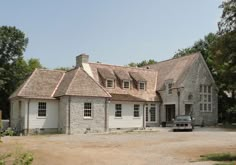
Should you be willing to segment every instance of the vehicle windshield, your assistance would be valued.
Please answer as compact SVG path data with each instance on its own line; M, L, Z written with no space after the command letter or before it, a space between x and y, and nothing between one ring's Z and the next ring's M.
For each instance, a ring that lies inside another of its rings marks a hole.
M191 117L189 116L177 116L175 120L178 121L191 121Z

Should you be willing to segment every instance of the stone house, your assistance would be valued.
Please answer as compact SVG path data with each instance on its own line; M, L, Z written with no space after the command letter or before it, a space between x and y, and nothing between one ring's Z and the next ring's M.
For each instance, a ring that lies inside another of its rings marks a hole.
M171 123L173 118L177 115L189 114L193 116L197 125L213 125L217 123L218 114L217 103L217 88L210 72L201 54L196 53L183 57L169 60L146 66L142 68L128 67L89 62L89 55L82 54L76 57L76 67L69 71L65 71L40 69L36 69L26 81L10 96L11 104L11 127L15 127L18 130L27 133L56 132L71 134L78 133L107 131L111 129L144 129L147 127L158 127L163 122Z

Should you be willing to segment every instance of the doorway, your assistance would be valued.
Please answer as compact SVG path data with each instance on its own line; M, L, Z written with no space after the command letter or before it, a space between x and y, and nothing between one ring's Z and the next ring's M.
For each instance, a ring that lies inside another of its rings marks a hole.
M171 123L173 118L175 118L175 104L171 104L169 105L165 105L166 111L166 121L167 123Z
M192 113L192 104L185 104L185 115L191 115Z

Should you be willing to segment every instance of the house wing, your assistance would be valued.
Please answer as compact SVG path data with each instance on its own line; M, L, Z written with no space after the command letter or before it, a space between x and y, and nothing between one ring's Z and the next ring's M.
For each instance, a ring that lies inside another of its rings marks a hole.
M62 95L78 96L97 97L111 97L109 93L107 92L95 81L82 69L81 68L77 68L66 73L54 96L55 97L64 96Z
M178 58L165 61L159 62L155 64L144 66L153 69L157 71L158 71L157 84L157 90L162 90L166 81L168 80L172 80L174 84L175 87L178 87L184 79L188 71L188 70L196 60L197 59L198 59L201 54L199 53L195 53L193 54Z
M9 97L11 99L16 97L35 98L42 98L53 99L53 93L54 93L56 88L60 82L64 74L64 71L54 70L40 69L36 69L22 85Z

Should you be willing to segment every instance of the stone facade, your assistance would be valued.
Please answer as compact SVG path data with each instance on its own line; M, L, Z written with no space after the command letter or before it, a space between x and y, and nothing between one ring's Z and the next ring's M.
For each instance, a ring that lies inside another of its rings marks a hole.
M195 125L213 125L217 123L218 115L218 109L217 104L218 106L217 93L217 88L214 81L202 56L200 56L193 64L190 69L185 72L183 76L184 77L182 82L177 88L173 88L171 94L168 93L168 84L171 83L171 79L166 81L164 89L159 91L163 102L161 106L161 121L167 121L167 112L166 107L169 105L173 105L175 108L175 115L182 115L186 114L186 105L191 107L190 113L195 119ZM211 104L212 112L206 112L200 111L200 85L204 85L211 86ZM179 92L179 101L178 98L178 90Z
M94 132L104 132L105 130L105 98L85 97L79 97L65 96L67 97L62 97L60 103L60 119L59 128L62 133L73 134L79 133ZM84 103L91 103L92 107L92 117L90 118L85 118L84 115ZM70 111L70 116L69 114Z

